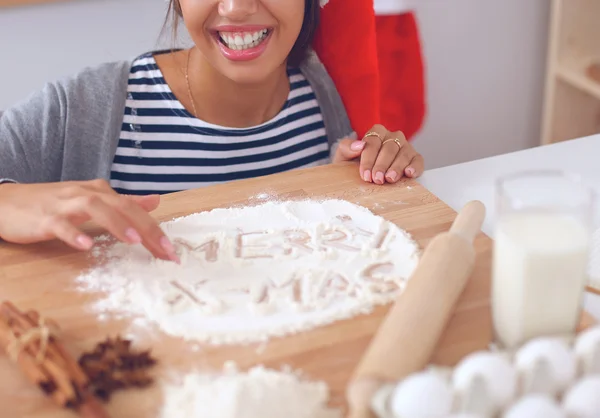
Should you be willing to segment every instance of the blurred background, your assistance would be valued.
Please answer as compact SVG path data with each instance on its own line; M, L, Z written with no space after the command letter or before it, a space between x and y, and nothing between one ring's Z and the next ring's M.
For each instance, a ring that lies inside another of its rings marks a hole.
M600 17L600 0L562 0L578 11L554 6L552 0L415 0L427 71L428 112L424 126L413 142L424 155L429 169L536 146L541 144L600 132L600 85L585 78L580 67L558 68L555 64L562 35L583 45L587 56L595 52L600 59L600 26L593 20ZM168 3L164 0L74 0L61 2L36 0L41 4L0 8L0 81L0 109L4 109L42 86L44 82L77 72L83 67L113 60L132 58L148 50L173 45L169 32L161 40L159 36ZM19 2L19 0L0 0L0 6ZM586 43L591 36L595 45Z

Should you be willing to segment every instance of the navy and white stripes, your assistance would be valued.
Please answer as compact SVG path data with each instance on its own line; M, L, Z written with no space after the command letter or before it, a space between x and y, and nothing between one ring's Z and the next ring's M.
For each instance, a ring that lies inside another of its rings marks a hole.
M171 91L151 54L147 54L135 60L130 73L125 113L119 141L111 171L111 186L120 193L134 194L167 193L210 185L235 180L272 174L298 168L310 167L327 163L329 159L329 148L322 115L312 88L299 70L289 69L290 92L286 103L279 114L269 121L251 128L227 128L214 125L197 119L184 108Z

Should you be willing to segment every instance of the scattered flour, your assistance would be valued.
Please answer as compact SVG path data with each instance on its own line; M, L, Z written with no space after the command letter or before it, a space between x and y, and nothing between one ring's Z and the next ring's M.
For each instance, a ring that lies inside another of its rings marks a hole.
M234 365L229 365L221 375L213 375L198 373L187 374L184 378L182 384L169 384L164 387L164 402L160 418L342 418L341 411L327 408L329 393L327 385L322 382L312 382L302 381L297 374L289 372L280 372L266 369L262 366L254 367L246 373L239 373Z
M103 292L104 297L94 306L99 313L144 318L172 336L215 344L230 344L266 341L270 337L291 334L371 311L375 305L389 303L400 293L418 261L418 246L407 233L363 208L341 200L270 202L258 206L215 210L192 215L164 223L162 227L174 243L182 261L181 265L154 259L143 247L118 243L102 244L101 250L96 250L98 265L78 278L82 290Z

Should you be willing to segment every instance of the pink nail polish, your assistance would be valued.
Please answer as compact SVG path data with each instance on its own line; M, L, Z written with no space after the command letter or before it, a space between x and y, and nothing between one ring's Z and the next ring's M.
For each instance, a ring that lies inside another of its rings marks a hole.
M364 181L369 182L371 182L371 174L370 170L365 170L363 176Z
M174 246L166 236L162 236L160 240L160 244L167 254L170 260L175 262L180 265L180 260L177 254L176 254Z
M84 235L83 234L76 237L76 242L77 244L81 249L88 250L93 246L93 240L89 237L86 235Z
M350 150L357 151L362 150L364 146L364 143L361 141L356 141L352 143L350 147L352 149Z
M398 177L397 173L393 170L390 170L386 175L387 179L390 181L396 181L397 177Z
M139 243L143 240L139 234L136 230L132 228L128 228L125 233L125 234L128 239L130 243L135 244Z
M375 182L379 184L383 184L384 182L384 174L381 172L377 172L375 175Z
M415 172L414 168L410 167L406 169L406 173L409 177L413 177L415 173Z

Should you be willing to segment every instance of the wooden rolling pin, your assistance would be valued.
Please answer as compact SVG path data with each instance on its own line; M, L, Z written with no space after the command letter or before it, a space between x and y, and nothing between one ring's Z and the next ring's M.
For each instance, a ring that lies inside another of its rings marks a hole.
M355 370L353 378L348 387L347 397L351 418L372 418L371 400L376 391L385 383L395 382L427 366L457 302L473 270L475 259L474 239L480 231L485 215L485 207L480 201L471 201L465 205L456 218L449 231L436 236L426 248L405 289L387 315Z

